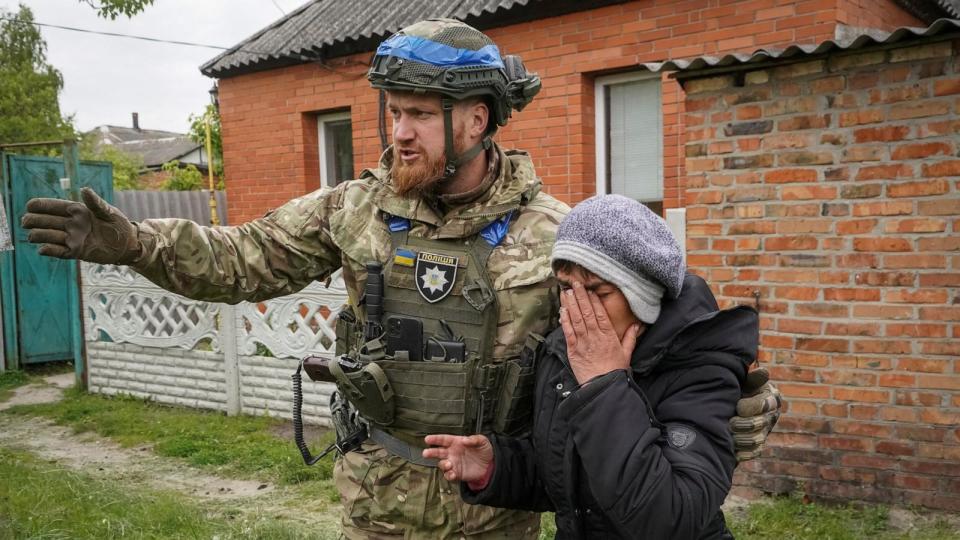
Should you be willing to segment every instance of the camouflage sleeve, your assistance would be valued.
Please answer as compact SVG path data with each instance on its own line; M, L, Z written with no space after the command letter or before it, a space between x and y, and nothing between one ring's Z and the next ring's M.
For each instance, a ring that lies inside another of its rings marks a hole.
M205 227L189 220L175 219L152 219L139 223L140 237L144 247L144 254L131 265L133 269L164 289L195 299L231 303L262 300L282 296L300 290L313 281L324 279L341 266L340 250L329 237L328 216L339 207L342 197L342 189L324 189L291 201L262 217L239 226L223 227Z

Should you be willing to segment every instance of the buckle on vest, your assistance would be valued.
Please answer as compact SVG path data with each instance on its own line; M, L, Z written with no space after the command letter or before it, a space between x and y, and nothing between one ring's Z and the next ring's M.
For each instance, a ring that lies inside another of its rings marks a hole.
M462 294L464 298L472 307L481 312L494 300L493 292L487 287L486 283L476 279L472 284L465 285L462 290Z

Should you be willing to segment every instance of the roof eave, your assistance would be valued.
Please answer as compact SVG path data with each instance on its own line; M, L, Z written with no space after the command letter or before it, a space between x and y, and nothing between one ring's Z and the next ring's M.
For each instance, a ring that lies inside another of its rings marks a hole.
M328 59L375 51L380 42L395 31L388 29L360 36L343 39L313 49L314 56L272 55L255 58L238 65L215 67L224 58L242 49L244 45L257 38L265 32L289 19L292 13L207 62L200 67L201 73L209 77L221 79L305 63L322 59ZM631 0L595 0L591 2L585 2L581 0L552 0L548 16L538 3L518 3L506 9L483 10L477 13L471 12L463 21L480 30L485 30L553 17L580 11L586 11L627 2Z
M879 39L867 33L848 40L828 40L817 45L792 45L781 51L760 49L751 54L728 54L720 58L704 56L688 60L671 60L663 62L645 63L640 65L653 72L670 72L670 77L677 79L680 83L693 79L760 69L774 65L781 66L786 64L810 61L838 54L855 54L864 48L874 50L900 48L920 40L931 42L952 40L960 38L960 20L952 19L939 19L926 28L901 27L891 32L884 37Z

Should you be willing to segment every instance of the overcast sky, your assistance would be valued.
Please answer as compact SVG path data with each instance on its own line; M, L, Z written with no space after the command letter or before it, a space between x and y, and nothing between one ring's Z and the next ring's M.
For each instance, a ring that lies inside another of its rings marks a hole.
M217 49L159 43L42 27L41 32L48 46L48 61L63 73L64 85L60 98L62 114L75 114L75 124L82 132L103 124L131 126L131 112L138 112L140 128L185 132L188 128L188 115L201 112L210 99L208 92L214 81L200 73L199 66L223 52ZM130 19L122 16L115 21L99 18L93 8L79 0L20 0L33 11L36 22L161 39L231 47L300 6L308 0L155 0L154 5ZM13 12L18 11L18 1L0 0L0 7Z

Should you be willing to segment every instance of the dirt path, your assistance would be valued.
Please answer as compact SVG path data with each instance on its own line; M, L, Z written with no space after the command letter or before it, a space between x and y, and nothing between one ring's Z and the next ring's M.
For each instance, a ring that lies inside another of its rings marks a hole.
M54 461L63 466L106 480L159 490L177 492L190 498L215 504L229 504L230 511L271 515L307 524L335 527L328 513L318 512L315 503L311 507L293 489L276 486L268 482L230 479L208 474L176 460L155 455L150 446L125 448L112 441L93 434L74 434L71 430L41 418L0 414L0 447L27 451L45 460ZM46 377L44 383L32 384L17 388L10 399L0 403L0 412L14 405L54 402L61 399L63 390L74 385L73 373Z

